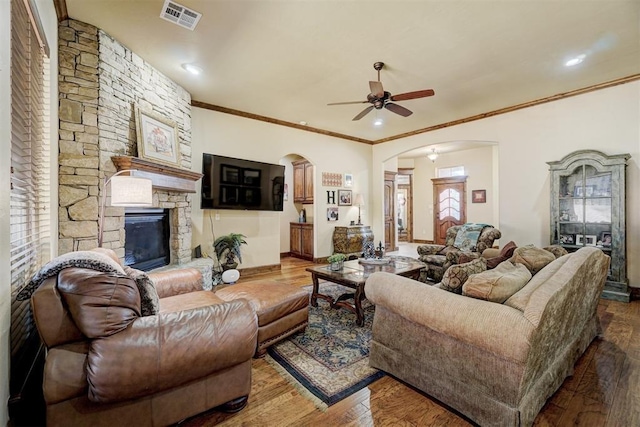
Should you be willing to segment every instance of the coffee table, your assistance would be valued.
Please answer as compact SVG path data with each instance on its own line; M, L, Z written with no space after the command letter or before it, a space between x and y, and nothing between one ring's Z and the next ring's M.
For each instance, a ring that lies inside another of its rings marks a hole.
M321 298L329 302L332 308L344 307L356 314L356 324L362 327L364 323L364 313L362 307L362 301L365 297L364 290L366 280L372 273L381 271L395 274L417 280L422 269L427 265L413 258L397 256L387 256L389 262L384 264L368 264L362 263L358 260L346 261L342 269L337 271L331 270L330 265L322 265L306 268L312 274L313 286L310 302L313 307L317 307L317 299ZM319 278L354 289L354 293L346 293L335 299L328 295L320 294L319 289ZM354 303L349 302L352 298Z

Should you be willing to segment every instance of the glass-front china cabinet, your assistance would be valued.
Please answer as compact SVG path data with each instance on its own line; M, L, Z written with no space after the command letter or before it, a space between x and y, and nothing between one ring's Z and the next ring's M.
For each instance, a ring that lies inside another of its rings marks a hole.
M626 164L630 154L609 155L593 150L582 150L571 153L559 161L548 162L551 173L551 208L550 239L552 243L561 245L570 252L585 246L597 247L611 257L611 261L603 298L629 302L630 293L628 288L626 262L625 191Z

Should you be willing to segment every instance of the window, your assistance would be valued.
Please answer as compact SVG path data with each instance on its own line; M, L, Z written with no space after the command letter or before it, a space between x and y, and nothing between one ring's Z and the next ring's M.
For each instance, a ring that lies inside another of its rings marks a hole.
M452 218L456 220L460 220L461 216L461 193L454 189L446 189L439 194L439 205L440 209L438 218L443 219L448 218Z
M11 358L18 356L32 336L36 334L31 315L29 301L17 301L15 297L17 293L44 263L49 260L50 248L50 183L49 100L49 64L47 47L35 11L31 9L21 0L11 0L11 157L10 224L12 309L11 330Z
M465 174L464 166L453 166L455 167L441 168L437 168L437 176L438 178L442 178L458 176L464 176Z

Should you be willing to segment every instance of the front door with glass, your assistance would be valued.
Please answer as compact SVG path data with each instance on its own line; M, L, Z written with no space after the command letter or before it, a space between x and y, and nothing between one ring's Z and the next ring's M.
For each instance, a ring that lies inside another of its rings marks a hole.
M466 224L466 184L467 176L456 176L458 177L436 178L431 179L433 183L434 205L434 242L437 244L444 244L447 230L452 226Z

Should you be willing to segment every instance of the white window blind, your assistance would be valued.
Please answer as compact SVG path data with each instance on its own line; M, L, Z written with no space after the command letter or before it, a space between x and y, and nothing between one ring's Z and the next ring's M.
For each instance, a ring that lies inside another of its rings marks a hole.
M40 33L36 15L25 0L11 0L11 165L10 224L12 311L11 332L11 355L15 356L35 331L28 301L16 301L15 297L17 293L49 258L50 250L50 145L48 128L49 124L49 61L46 54L46 46Z

